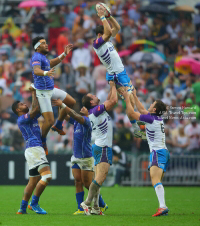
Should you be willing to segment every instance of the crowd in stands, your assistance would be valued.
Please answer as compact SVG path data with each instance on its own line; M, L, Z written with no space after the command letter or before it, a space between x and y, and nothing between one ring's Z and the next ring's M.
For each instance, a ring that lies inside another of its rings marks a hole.
M110 0L110 6L112 14L122 27L117 37L111 39L120 55L133 84L141 101L147 109L154 100L160 99L169 106L169 111L164 116L167 148L174 154L178 155L191 154L200 154L200 74L196 74L186 68L179 70L175 67L175 62L183 56L200 53L200 12L194 15L190 13L173 14L169 16L158 15L153 18L149 18L144 14L140 13L141 1L131 0L124 1L120 0ZM37 36L44 36L49 45L49 60L64 52L64 47L69 43L74 43L74 49L56 69L54 78L55 86L65 90L77 100L76 111L80 110L82 97L89 92L95 93L103 103L106 99L109 91L109 86L106 81L106 69L100 62L92 47L95 36L95 28L102 23L96 13L95 6L98 1L81 0L75 5L67 4L36 9L28 24L14 24L14 16L25 16L28 11L18 8L13 4L5 8L4 13L7 19L0 29L0 113L1 117L0 126L0 152L7 153L20 153L24 151L25 144L17 125L17 118L11 110L12 103L16 100L23 101L31 108L31 95L29 88L32 81L32 69L30 65L30 59L34 51L30 41ZM119 100L118 104L110 114L113 120L114 134L114 144L120 147L121 152L138 154L149 153L147 141L133 137L131 124L125 112L125 104L124 100ZM49 153L72 153L73 138L73 127L64 121L66 136L61 136L50 130L47 139L47 144L49 148ZM142 59L138 62L133 59L133 53L142 53ZM162 62L146 58L155 55L162 59ZM55 120L58 115L58 109L54 107ZM41 116L39 120L40 125L44 122ZM142 40L140 44L135 44L138 40ZM141 126L141 130L145 130L145 126Z

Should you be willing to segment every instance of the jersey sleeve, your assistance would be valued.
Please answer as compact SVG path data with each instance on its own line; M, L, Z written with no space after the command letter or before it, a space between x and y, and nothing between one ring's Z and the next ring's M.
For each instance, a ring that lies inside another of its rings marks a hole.
M32 59L31 67L32 66L33 67L37 65L41 66L41 60L42 62L41 56L37 55L34 55Z
M75 120L71 117L70 116L69 123L73 125L74 125Z
M101 36L100 38L99 38L95 40L94 39L93 46L96 50L97 49L102 45L105 43L105 42Z
M106 111L105 106L104 104L100 105L99 105L94 108L93 109L92 113L97 117L105 111Z
M31 120L30 115L28 112L27 114L20 116L19 120L21 124L26 124L30 122Z
M154 117L151 116L149 112L148 114L144 115L140 115L140 116L139 120L147 123L152 124L154 120Z
M90 119L88 117L84 116L83 115L84 121L84 126L87 127L91 127Z

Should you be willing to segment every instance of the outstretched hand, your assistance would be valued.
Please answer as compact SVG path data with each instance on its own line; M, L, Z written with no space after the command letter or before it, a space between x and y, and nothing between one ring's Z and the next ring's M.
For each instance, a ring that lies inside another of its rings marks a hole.
M52 106L56 106L60 107L62 105L62 101L59 99L55 100L57 99L52 99L51 103L52 101Z
M130 94L127 90L123 90L122 89L121 94L126 100L129 99Z
M68 44L65 48L64 52L65 52L66 55L68 55L73 48L73 44Z

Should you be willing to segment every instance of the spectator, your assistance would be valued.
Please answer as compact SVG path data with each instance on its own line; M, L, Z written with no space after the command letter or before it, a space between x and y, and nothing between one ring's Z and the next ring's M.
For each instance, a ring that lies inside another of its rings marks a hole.
M20 36L21 32L21 30L17 27L13 21L13 20L10 16L5 22L3 27L2 28L1 27L2 31L7 30L9 31L9 33L12 37L14 39Z
M68 5L66 5L65 8L64 12L65 14L64 13L65 17L65 27L71 30L73 28L75 19L77 15L75 12L71 11Z
M195 95L196 99L196 103L199 104L200 104L200 78L199 76L196 82L196 84L195 82L192 86L192 90Z
M88 49L84 48L84 43L86 42L82 39L78 39L77 43L78 47L77 49L73 51L72 55L72 59L71 62L74 69L77 69L78 67L81 63L85 65L88 69L90 66L91 62L91 58L90 51Z
M194 38L192 37L190 38L188 38L186 46L185 45L184 50L187 54L188 55L192 54L196 49L197 51L197 46L195 45Z
M33 26L32 31L32 39L33 39L38 36L46 37L45 36L45 27L47 23L47 21L45 17L41 12L41 8L36 8L36 10L35 15L34 13L30 21L30 22L32 25ZM50 26L52 27L52 23ZM54 17L53 17L54 19L56 18Z

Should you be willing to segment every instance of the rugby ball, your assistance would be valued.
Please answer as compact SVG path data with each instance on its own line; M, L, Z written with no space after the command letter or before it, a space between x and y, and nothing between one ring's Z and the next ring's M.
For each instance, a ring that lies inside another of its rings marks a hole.
M97 13L99 8L103 8L104 10L104 14L106 18L109 18L111 16L111 12L109 7L105 4L100 2L101 3L97 3L96 6Z

